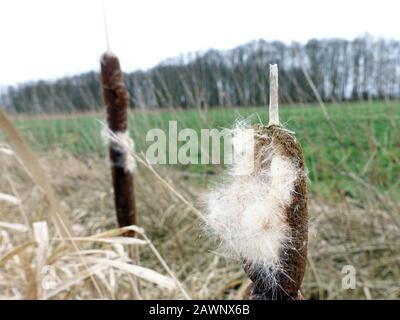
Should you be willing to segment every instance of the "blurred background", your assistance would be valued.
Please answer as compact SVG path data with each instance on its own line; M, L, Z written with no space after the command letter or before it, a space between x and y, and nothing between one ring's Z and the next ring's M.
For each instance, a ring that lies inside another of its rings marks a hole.
M178 129L231 128L237 119L246 119L250 123L266 122L269 97L269 64L277 63L279 67L279 93L281 120L302 144L308 170L310 197L310 235L308 268L302 291L306 299L383 299L400 297L400 33L397 21L400 7L397 1L384 0L352 1L171 1L1 1L0 3L0 106L33 153L30 158L22 157L6 130L7 123L0 123L0 298L76 299L85 298L132 298L129 278L136 274L126 254L128 244L114 233L102 235L103 241L94 240L93 235L112 231L116 226L106 144L100 134L105 117L99 74L99 57L110 48L120 59L130 100L129 130L139 157L146 151L146 132L153 128L167 129L169 120L178 120ZM210 239L202 229L200 215L203 209L203 194L224 178L224 165L169 165L151 166L140 163L135 175L135 191L140 225L154 245L141 247L141 266L169 277L167 264L189 297L205 299L239 299L249 282L239 264L217 251L218 243ZM52 192L42 186L29 168L36 160L43 170L59 207L71 221L79 246L62 246L50 218ZM183 290L166 290L160 281L142 281L142 298L184 298ZM343 287L343 267L349 265L356 271L356 286L350 290ZM34 228L33 223L47 220L48 230Z

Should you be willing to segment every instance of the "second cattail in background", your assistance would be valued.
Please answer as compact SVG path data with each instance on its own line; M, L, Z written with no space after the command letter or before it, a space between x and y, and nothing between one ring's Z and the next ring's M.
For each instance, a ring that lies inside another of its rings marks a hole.
M119 60L116 55L110 52L105 52L101 58L101 77L103 93L107 116L107 122L108 128L104 128L103 133L109 145L109 153L114 195L115 208L119 227L123 227L137 224L136 208L135 204L134 189L133 172L135 168L135 162L133 156L134 147L133 142L129 135L128 125L129 97L124 83L123 74L121 69ZM132 285L134 299L141 299L138 278L133 278L131 283ZM129 250L129 255L133 263L139 264L139 253L137 247L131 247ZM135 231L129 231L123 235L130 237L135 237Z

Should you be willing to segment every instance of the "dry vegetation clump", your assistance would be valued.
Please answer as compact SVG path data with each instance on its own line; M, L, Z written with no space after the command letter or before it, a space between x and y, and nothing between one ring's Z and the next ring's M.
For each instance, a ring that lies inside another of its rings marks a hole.
M33 223L48 220L48 207L41 189L35 185L13 155L0 152L2 167L0 183L0 192L15 196L16 202L0 199L0 299L46 298L51 299L87 299L92 298L125 299L131 298L131 277L141 275L141 294L144 299L185 298L185 292L193 299L228 299L239 298L248 284L247 278L239 265L214 251L219 245L210 241L203 233L198 216L202 201L201 196L205 188L195 177L187 177L176 169L156 168L159 176L141 163L137 176L137 209L140 214L138 225L145 231L145 238L131 239L120 237L122 230L116 228L111 184L107 160L96 157L75 157L61 150L41 154L39 158L52 182L65 213L72 220L75 241L65 241L65 246L51 224ZM329 299L358 298L400 298L400 257L399 218L390 213L396 212L396 204L387 204L388 208L377 205L360 207L344 196L340 204L325 203L311 195L310 208L309 261L302 289L304 298ZM353 265L356 269L357 288L353 290L343 290L341 269L346 265ZM137 241L134 245L140 245L141 257L140 265L146 269L138 269L130 263L127 251L128 241ZM173 280L174 274L180 283ZM149 238L154 246L149 246ZM156 255L155 248L162 258Z

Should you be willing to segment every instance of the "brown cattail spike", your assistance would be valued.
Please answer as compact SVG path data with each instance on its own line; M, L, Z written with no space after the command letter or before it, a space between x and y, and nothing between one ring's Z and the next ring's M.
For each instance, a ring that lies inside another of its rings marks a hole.
M270 68L271 74L270 120L268 126L257 125L251 130L239 123L234 130L233 148L254 157L240 157L233 163L230 172L230 178L209 193L207 199L206 223L211 232L222 240L222 248L236 257L241 261L248 276L252 282L246 295L247 299L300 299L299 290L305 272L307 245L307 199L306 172L302 150L294 135L279 124L278 105L278 82L277 65Z
M299 291L305 271L307 259L308 223L307 194L306 171L302 149L300 145L292 134L280 126L273 125L268 127L260 126L255 126L256 136L256 153L267 145L273 145L285 159L290 159L294 166L297 173L292 187L290 204L284 206L284 222L286 225L288 236L287 243L282 244L279 254L279 267L275 273L273 282L264 276L270 272L264 269L264 266L245 262L245 269L253 283L250 287L247 298L252 299L262 299L295 300L302 299ZM261 165L264 165L263 159L260 159Z
M109 145L109 152L111 165L116 213L119 227L122 227L136 224L136 214L134 198L133 173L129 161L131 156L129 148L124 147L128 144L125 140L129 140L128 131L128 93L124 84L123 75L118 58L112 52L105 52L101 58L101 75L103 91L103 95L107 114L107 120L110 138ZM129 232L128 236L134 236L134 232Z

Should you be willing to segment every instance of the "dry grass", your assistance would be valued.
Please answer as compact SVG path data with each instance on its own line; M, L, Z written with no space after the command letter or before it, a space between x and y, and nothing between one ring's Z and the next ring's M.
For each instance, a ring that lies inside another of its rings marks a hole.
M158 168L163 182L148 167L139 166L136 182L137 207L139 215L139 224L145 231L147 236L134 244L127 244L120 236L121 230L115 230L116 223L113 206L111 182L107 160L96 157L74 157L62 150L40 155L39 160L51 180L65 213L73 223L74 241L80 249L70 245L71 241L61 241L52 225L33 224L48 219L49 207L41 190L29 177L12 155L0 151L2 167L0 183L0 191L21 200L14 202L0 199L0 299L18 298L81 299L95 298L126 299L131 297L130 276L141 276L141 294L144 299L185 299L185 294L179 286L193 299L228 299L239 298L248 281L239 265L215 251L217 244L204 235L194 208L201 209L201 195L205 189L204 176L189 177L176 170ZM325 203L312 197L310 213L311 218L309 260L303 291L305 298L333 299L354 298L400 298L400 255L399 218L394 215L400 209L393 203L386 203L386 209L373 201L360 208L352 200L344 195L339 204ZM341 290L342 267L349 264L357 269L357 290ZM130 264L127 252L128 245L139 245L141 254L141 270ZM153 241L154 247L150 246L148 239ZM159 250L158 258L153 249ZM179 282L173 281L174 274Z

